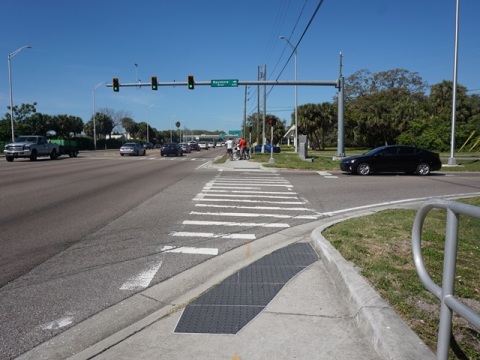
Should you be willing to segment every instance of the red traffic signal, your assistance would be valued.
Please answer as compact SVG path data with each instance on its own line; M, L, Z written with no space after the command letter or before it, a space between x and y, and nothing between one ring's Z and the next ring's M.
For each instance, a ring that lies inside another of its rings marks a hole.
M274 126L276 125L276 121L278 121L274 118L270 118L268 121L269 125Z

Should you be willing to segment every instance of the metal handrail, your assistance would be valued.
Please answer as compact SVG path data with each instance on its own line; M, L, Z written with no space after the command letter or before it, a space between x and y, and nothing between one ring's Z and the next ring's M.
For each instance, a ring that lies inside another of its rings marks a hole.
M457 253L459 214L475 218L480 218L480 207L470 205L453 201L448 201L440 199L435 199L427 202L421 206L416 215L412 229L412 248L414 264L418 275L423 285L441 301L440 318L437 345L437 359L442 360L446 360L448 356L452 324L452 319L453 311L465 319L480 331L480 315L454 297L454 284ZM421 237L424 221L428 212L434 208L444 209L447 211L446 222L446 230L444 260L443 265L442 287L433 282L425 267L422 254L421 243Z

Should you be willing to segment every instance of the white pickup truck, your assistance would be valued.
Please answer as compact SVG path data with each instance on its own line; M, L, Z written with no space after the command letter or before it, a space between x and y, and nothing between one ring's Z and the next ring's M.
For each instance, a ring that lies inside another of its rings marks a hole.
M59 145L49 142L45 136L29 135L27 136L21 136L16 139L15 142L5 145L4 153L7 161L12 162L16 158L28 158L32 161L37 160L37 157L45 157L49 156L52 160L57 159L60 154Z

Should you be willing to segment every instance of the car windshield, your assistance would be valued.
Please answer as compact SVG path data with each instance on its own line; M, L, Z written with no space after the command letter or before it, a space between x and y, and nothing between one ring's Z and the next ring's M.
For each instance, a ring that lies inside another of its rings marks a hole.
M122 146L125 147L134 147L137 145L134 143L126 143Z
M382 147L378 147L367 152L362 155L370 156L373 155L377 153L385 148L383 145Z
M37 138L36 137L32 137L23 136L16 138L15 142L20 143L35 143L37 142Z

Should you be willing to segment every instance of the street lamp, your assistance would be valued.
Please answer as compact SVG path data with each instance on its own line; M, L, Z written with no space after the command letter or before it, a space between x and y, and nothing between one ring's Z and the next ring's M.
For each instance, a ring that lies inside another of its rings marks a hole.
M92 111L93 129L94 145L94 149L97 150L96 137L96 120L95 101L95 92L98 87L105 83L106 82L101 82L93 87L93 107Z
M298 152L298 121L297 102L298 98L297 85L294 86L295 98L295 138L294 140L295 152ZM297 48L293 46L289 40L284 36L283 35L279 38L285 40L290 46L294 52L295 56L295 83L297 80Z
M11 124L12 142L16 141L15 140L14 127L13 106L13 97L12 86L11 65L11 59L17 54L21 51L26 48L31 48L31 46L24 46L20 48L11 53L8 54L8 61L9 79L10 99L10 106Z

